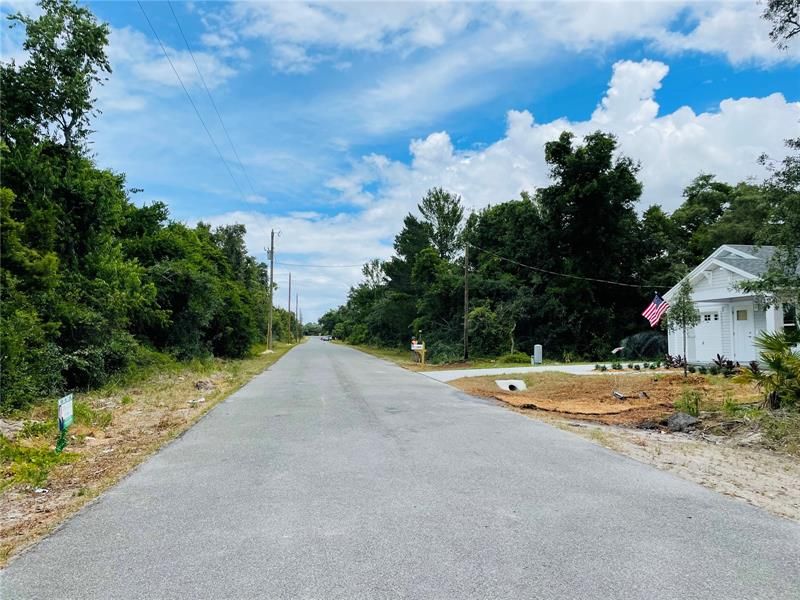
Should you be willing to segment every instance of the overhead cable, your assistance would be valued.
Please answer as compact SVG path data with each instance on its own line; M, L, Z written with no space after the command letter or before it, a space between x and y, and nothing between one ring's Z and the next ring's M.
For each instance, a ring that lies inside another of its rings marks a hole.
M240 195L244 199L244 194L228 164L225 160L218 145L217 144L184 83L167 52L165 47L144 8L141 1L137 0L137 3L160 47L171 68L202 125L207 134L219 157L229 174Z
M220 124L251 191L254 195L258 195L238 153L219 110L207 85L204 77L198 64L173 7L172 2L168 2L169 7L180 33L197 71L198 75L213 108L219 120Z

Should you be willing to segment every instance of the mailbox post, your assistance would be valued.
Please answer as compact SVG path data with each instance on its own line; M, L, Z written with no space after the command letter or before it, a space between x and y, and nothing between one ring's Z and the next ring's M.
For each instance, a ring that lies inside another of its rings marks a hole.
M423 365L425 365L425 358L426 350L424 342L418 342L416 338L412 338L411 345L411 349L417 356L419 362Z

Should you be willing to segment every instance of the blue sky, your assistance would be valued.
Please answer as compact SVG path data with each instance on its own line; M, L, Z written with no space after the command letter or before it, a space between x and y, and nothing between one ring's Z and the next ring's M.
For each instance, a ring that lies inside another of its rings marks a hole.
M642 162L643 208L654 202L674 210L687 183L702 171L730 181L764 177L755 159L762 151L781 157L783 138L800 133L800 52L796 45L782 52L773 48L755 2L597 2L544 3L342 3L338 4L173 2L177 23L167 2L142 3L222 153L221 160L189 103L136 2L87 2L89 7L112 27L109 53L115 73L97 95L102 114L95 123L92 149L99 164L127 174L129 186L143 188L137 202L166 201L175 220L247 224L249 250L262 257L270 228L279 228L277 280L282 287L290 268L279 264L354 265L391 254L391 239L427 188L440 185L460 194L470 209L500 202L547 183L542 145L566 128L582 135L600 128L618 134L621 151ZM307 320L344 301L348 287L359 280L359 268L292 267ZM243 165L235 157L179 33L183 29ZM3 35L3 57L24 60L18 30ZM4 2L2 10L36 10L32 3Z

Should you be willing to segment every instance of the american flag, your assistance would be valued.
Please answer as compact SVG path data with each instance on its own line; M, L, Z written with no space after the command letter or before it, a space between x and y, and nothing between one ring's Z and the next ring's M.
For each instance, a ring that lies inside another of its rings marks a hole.
M670 305L657 293L656 293L653 300L650 304L644 311L642 314L650 323L651 327L655 327L660 321L664 313L669 309Z

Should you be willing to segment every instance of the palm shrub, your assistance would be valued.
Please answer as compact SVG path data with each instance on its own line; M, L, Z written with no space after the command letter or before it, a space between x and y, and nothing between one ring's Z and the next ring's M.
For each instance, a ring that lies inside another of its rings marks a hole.
M747 383L755 383L765 394L764 406L771 409L777 409L782 407L793 408L800 406L800 352L792 347L799 342L798 335L783 332L764 332L757 337L755 342L759 350L760 361L766 367L763 369L751 366L744 366L736 377L737 381Z

